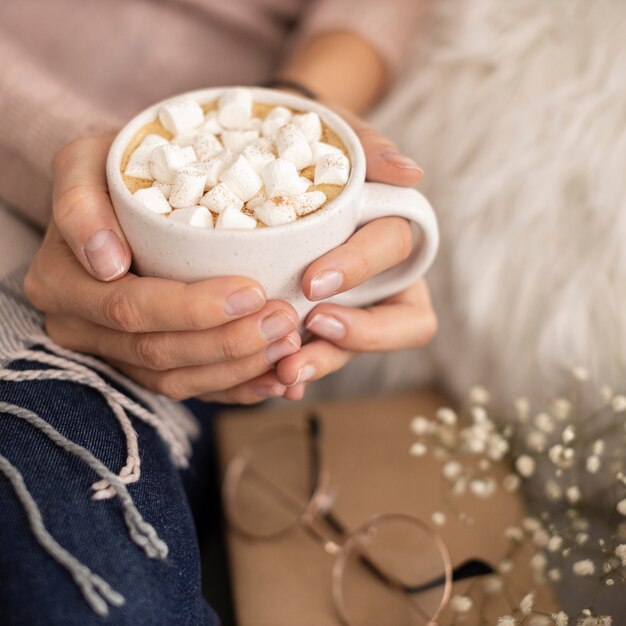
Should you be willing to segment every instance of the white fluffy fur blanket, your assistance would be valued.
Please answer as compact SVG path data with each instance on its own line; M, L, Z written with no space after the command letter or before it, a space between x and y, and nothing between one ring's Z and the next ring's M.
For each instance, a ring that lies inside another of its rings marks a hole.
M522 393L537 399L567 391L572 365L585 365L595 379L626 390L626 8L621 0L517 0L436 0L430 7L404 77L373 119L426 169L422 187L439 214L443 238L440 257L429 278L440 320L440 331L428 354L438 375L456 395L464 393L469 385L480 382L492 390L499 405ZM363 376L383 376L396 383L408 360L422 357L389 360L385 368L360 366Z

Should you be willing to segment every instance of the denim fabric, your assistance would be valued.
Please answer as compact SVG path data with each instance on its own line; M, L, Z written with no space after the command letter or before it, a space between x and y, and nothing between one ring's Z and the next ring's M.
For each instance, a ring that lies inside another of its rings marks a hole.
M137 419L132 420L138 434L142 466L140 481L129 486L129 491L138 509L170 548L166 561L150 559L130 538L117 499L96 502L90 499L90 485L98 478L86 465L54 444L38 430L14 416L0 414L0 451L23 475L25 483L40 508L46 528L58 542L125 597L126 604L119 608L111 607L109 617L99 617L92 612L67 571L47 554L33 537L23 510L7 480L0 473L0 626L84 626L92 624L170 626L213 626L220 622L202 597L200 579L200 560L195 528L180 474L170 462L165 447L153 429ZM71 440L85 447L116 473L125 462L126 450L120 427L100 394L91 389L69 382L34 381L15 383L0 382L0 399L34 411ZM36 369L33 363L14 363L11 367L17 369Z

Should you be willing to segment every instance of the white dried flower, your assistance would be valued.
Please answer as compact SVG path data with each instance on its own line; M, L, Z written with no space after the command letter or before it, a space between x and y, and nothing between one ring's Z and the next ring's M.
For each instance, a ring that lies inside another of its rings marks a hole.
M478 497L483 498L487 498L492 496L495 491L496 485L495 481L489 477L485 479L475 479L470 482L470 488L471 492Z
M532 429L528 434L526 438L526 444L529 449L535 452L541 453L545 450L547 443L547 439L545 433L538 430Z
M520 528L516 527L510 527L505 530L504 535L506 539L512 542L518 543L522 541L524 536L523 532Z
M534 602L535 598L534 593L531 592L524 596L520 602L519 607L523 615L529 615L532 611L534 606Z
M431 518L433 522L436 526L441 526L445 525L446 521L446 515L442 512L434 512L431 517Z
M600 458L595 455L590 455L586 460L586 468L587 472L593 474L597 473L600 468Z
M538 414L535 418L535 425L542 431L546 433L550 433L554 431L554 423L552 417L547 413L543 412Z
M589 379L589 374L588 370L583 367L580 366L578 367L573 368L572 373L573 377L578 380L581 381L585 381Z
M424 435L430 433L432 430L432 425L431 421L426 418L422 416L415 416L411 421L410 428L413 433L417 435Z
M500 592L503 588L503 581L499 576L495 575L488 575L483 580L483 587L486 593L492 595Z
M549 580L553 582L557 582L561 580L562 576L562 575L561 571L557 568L553 568L548 571L547 575Z
M541 521L535 517L527 516L522 521L522 526L525 531L529 533L533 533L534 532L542 527Z
M470 389L469 396L470 402L477 405L485 405L489 403L490 399L490 394L484 387L480 386L475 386Z
M503 574L507 573L511 571L513 567L513 562L509 559L502 559L499 564L497 568L499 572Z
M577 517L572 523L573 528L578 531L584 531L589 529L590 525L590 523L586 518L582 517Z
M558 398L553 400L551 408L554 416L561 421L567 419L571 413L572 405L570 401L564 398Z
M626 567L626 544L619 544L615 549L615 554L618 559L620 559L622 565Z
M622 515L626 517L626 497L618 502L616 507L618 512Z
M445 478L449 480L454 480L460 475L462 471L462 467L460 463L456 461L450 461L444 464L442 469L442 473Z
M521 455L516 461L515 465L517 470L522 477L527 478L531 477L534 473L536 465L534 459L528 455Z
M577 622L577 626L612 626L612 618L609 616L598 616L588 615L585 617L579 618Z
M561 549L563 542L562 537L558 535L554 535L547 541L547 550L550 552L556 552Z
M547 557L541 552L539 552L533 556L530 561L530 565L536 572L540 572L544 570L547 564Z
M611 403L612 408L616 413L620 413L626 411L626 396L622 395L617 395L612 398Z
M584 545L588 541L589 537L588 533L578 532L575 538L576 543L580 546Z
M450 605L453 611L457 613L466 613L470 611L473 605L472 601L469 597L461 595L456 595L451 598Z
M557 482L553 480L547 480L545 487L545 492L548 497L553 500L557 500L561 498L563 494L561 486Z
M565 612L561 611L558 613L552 614L552 618L554 622L555 626L569 626L569 616Z
M611 387L607 385L603 385L600 390L600 396L604 402L609 403L611 400L613 396L613 391Z
M509 474L504 478L502 483L503 487L507 492L512 493L518 490L521 484L520 477L516 474Z
M438 420L442 423L448 426L454 426L457 422L457 414L451 408L443 407L438 410L436 415Z
M506 615L508 616L502 616L498 618L497 622L497 626L515 626L517 625L517 621L514 617L510 616Z
M509 449L509 443L505 438L497 434L492 434L489 438L487 446L487 456L493 461L499 461L505 456Z
M593 454L600 456L604 454L606 447L606 443L603 439L599 439L594 442L592 446L592 450Z
M416 442L411 445L410 450L410 454L417 457L424 456L428 450L426 445L421 442Z
M575 453L574 448L566 447L560 444L556 444L549 449L548 454L549 458L554 465L562 469L569 469L573 464Z
M578 486L571 486L566 489L566 496L568 501L572 504L577 503L581 498L581 494L580 490Z
M592 576L595 572L595 566L593 562L589 559L584 559L574 563L572 569L573 573L578 576L584 577L585 576Z
M535 546L542 548L546 547L550 537L548 533L545 529L541 528L533 532L532 540Z
M514 401L514 406L520 421L523 422L527 421L530 414L530 404L528 398L519 398Z
M573 425L568 425L563 431L562 436L562 440L564 444L568 444L572 442L575 438L575 429Z

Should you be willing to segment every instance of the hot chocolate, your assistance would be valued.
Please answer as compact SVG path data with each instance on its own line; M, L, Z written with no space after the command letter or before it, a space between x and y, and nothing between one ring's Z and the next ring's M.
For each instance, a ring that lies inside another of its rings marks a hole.
M157 119L139 129L126 148L120 165L124 182L137 201L165 218L200 228L249 229L288 224L316 212L338 196L348 182L352 167L345 147L337 135L313 112L303 112L253 101L251 92L247 88L226 89L217 101L200 104L190 97L182 97L162 105Z

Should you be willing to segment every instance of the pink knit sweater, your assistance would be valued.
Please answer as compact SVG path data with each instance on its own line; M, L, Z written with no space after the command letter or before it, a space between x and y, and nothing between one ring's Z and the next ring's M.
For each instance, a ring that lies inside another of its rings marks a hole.
M50 163L55 152L72 139L88 133L114 128L152 102L189 89L218 84L254 84L269 78L285 49L295 41L325 31L355 31L370 41L392 68L397 65L416 25L419 0L3 0L0 4L0 197L14 205L25 217L44 226L50 211Z

